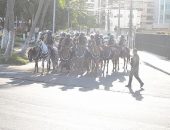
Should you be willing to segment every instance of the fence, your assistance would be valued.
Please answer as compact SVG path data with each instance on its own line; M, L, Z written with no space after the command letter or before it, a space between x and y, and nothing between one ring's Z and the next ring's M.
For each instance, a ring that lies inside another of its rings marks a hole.
M145 34L137 33L135 39L135 45L137 49L146 51L150 52L163 56L170 58L170 37L169 35L165 35L151 34Z

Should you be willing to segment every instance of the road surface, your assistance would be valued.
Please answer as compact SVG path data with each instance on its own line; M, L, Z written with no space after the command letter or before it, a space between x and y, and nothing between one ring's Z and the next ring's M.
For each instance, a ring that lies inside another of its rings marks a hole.
M128 81L128 74L122 71L115 73L110 73L104 77L97 77L93 75L78 76L72 75L65 75L51 74L43 76L37 75L33 75L32 73L11 69L13 67L5 66L6 67L1 66L0 79L0 130L170 130L170 76L168 71L165 67L170 63L157 57L154 64L149 63L145 58L151 56L150 54L140 52L141 59L140 70L140 75L145 84L144 86L144 90L140 89L138 82L134 78L132 89L132 91L125 87ZM158 65L160 62L166 64L165 66ZM25 69L29 70L28 68L24 67Z

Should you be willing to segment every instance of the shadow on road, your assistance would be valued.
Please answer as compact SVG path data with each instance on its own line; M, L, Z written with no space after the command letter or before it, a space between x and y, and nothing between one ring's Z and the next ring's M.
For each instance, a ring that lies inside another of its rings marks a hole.
M106 75L105 77L101 77L97 75L92 73L83 75L82 76L75 74L65 74L61 73L55 74L47 74L43 76L42 75L29 73L27 75L23 74L8 76L9 75L4 76L10 78L10 81L6 83L5 88L3 84L2 86L1 84L0 89L4 89L17 87L26 86L36 83L42 83L44 88L54 87L58 87L58 85L62 85L63 87L58 88L62 90L63 91L67 91L76 88L78 88L78 90L83 92L95 90L93 89L99 89L100 84L101 85L104 86L104 90L110 90L110 88L114 86L114 82L117 81L122 83L126 81L125 76L127 76L129 74L125 72L115 72L110 75Z
M100 84L101 85L103 85L105 90L110 90L110 88L114 86L114 82L118 80L118 81L122 83L126 81L125 75L126 76L128 76L128 73L124 72L115 72L110 75L106 75L105 77L101 77L99 78Z
M131 87L130 89L129 87L129 91L133 98L134 97L136 100L141 101L142 101L144 97L142 96L141 92L145 90L142 88L141 89L134 92Z

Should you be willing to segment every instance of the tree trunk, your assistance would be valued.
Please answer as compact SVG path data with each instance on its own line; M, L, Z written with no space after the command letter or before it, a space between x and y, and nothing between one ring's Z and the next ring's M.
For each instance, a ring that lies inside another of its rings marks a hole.
M7 46L8 40L8 33L9 29L8 31L9 26L8 28L9 23L9 19L8 14L9 16L9 9L8 11L9 7L9 3L7 3L7 8L6 13L4 26L2 38L1 43L1 49L5 50Z
M41 17L40 26L40 31L43 30L44 20L49 6L51 2L51 0L46 0L46 3L44 5L44 9Z
M40 0L39 3L39 4L34 20L32 26L30 30L29 35L26 40L23 47L22 48L21 52L20 53L24 55L25 54L28 47L29 47L29 43L31 40L35 30L35 28L37 24L42 10L43 6L45 0Z
M9 18L9 32L8 43L4 54L5 60L8 60L9 58L12 54L14 44L15 38L14 22L14 6L15 0L8 0L7 2L9 6L7 7L10 7L6 9L10 12L8 12L9 16L8 14Z

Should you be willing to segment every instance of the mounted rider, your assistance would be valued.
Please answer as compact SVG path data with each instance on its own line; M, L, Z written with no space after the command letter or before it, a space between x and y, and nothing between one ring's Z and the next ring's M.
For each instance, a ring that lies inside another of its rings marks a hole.
M114 36L112 35L110 35L108 42L108 46L112 46L112 47L116 46L116 42Z
M90 38L88 41L88 47L93 46L91 45L95 44L95 38L93 34L92 35L91 33Z
M52 32L48 30L46 33L44 40L44 41L48 47L53 47L54 41L52 36Z
M119 42L119 46L122 48L126 46L126 40L124 35L121 35Z
M45 40L44 35L46 35L42 32L41 31L39 39L37 41L37 46L40 47L41 50L39 55L41 56L39 57L43 57L47 55L48 55L48 48L46 44L45 45Z
M78 45L84 47L86 47L87 43L87 38L86 38L84 33L80 33L79 37L78 38Z
M119 45L121 57L122 57L122 53L125 51L127 50L125 49L129 49L127 47L127 43L124 35L121 35L119 42Z
M97 32L94 37L95 37L95 40L96 44L100 46L101 45L101 41L100 36Z
M70 34L67 34L65 38L63 39L61 43L61 47L69 49L71 49L72 45L72 40L70 36Z
M61 48L62 41L65 39L66 35L64 32L60 34L60 37L58 46L58 50L62 49Z
M76 33L74 36L73 41L74 46L75 45L78 44L79 34L80 33Z

